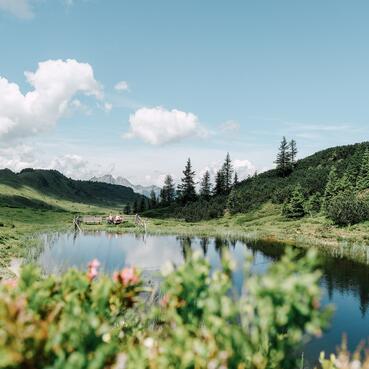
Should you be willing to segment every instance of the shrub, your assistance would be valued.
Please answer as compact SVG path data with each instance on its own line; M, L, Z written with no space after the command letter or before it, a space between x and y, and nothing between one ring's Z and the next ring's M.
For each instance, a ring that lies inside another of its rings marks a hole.
M123 368L127 369L162 368L246 368L251 369L298 368L296 350L304 339L311 335L319 335L327 320L327 314L319 308L320 291L318 284L320 273L316 271L315 256L310 252L306 257L298 258L291 251L281 261L271 266L265 275L250 275L251 263L246 266L244 294L237 299L232 291L232 273L234 264L227 253L223 253L223 269L213 272L208 261L195 252L186 263L176 268L170 264L164 273L163 294L159 304L144 305L145 294L135 269L128 268L115 275L113 279L103 276L96 280L98 262L91 263L87 275L72 269L61 277L52 276L42 277L38 269L28 267L24 269L18 282L8 281L0 287L0 368L61 368L72 369L87 368L96 369Z
M175 214L176 218L181 218L188 222L195 222L203 220L207 220L211 219L218 218L224 215L225 207L225 197L221 196L217 196L217 197L207 200L202 199L195 202L189 203L183 207L178 208Z
M345 192L338 195L331 199L331 200L326 206L326 213L328 217L336 224L340 226L352 225L368 219L368 204L365 200L358 198L352 193Z

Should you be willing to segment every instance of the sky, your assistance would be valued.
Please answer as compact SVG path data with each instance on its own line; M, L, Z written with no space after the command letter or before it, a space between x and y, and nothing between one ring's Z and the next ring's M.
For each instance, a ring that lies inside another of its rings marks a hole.
M168 172L178 179L189 156L199 176L208 168L213 174L220 166L228 151L240 176L271 168L282 136L297 140L300 158L328 147L369 140L369 1L317 0L304 1L288 0L212 0L0 0L0 166L18 171L25 167L54 168L73 178L87 179L95 175L111 174L125 177L137 184L160 184Z

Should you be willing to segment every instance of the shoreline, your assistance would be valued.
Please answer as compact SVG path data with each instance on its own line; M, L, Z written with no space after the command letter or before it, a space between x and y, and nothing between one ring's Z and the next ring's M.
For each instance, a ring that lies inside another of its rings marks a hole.
M369 223L346 228L338 228L331 225L322 217L307 217L294 221L285 221L276 211L276 207L272 208L268 205L258 211L232 216L226 215L222 218L194 223L173 219L144 218L147 223L147 234L156 235L174 235L188 237L216 237L228 239L237 239L245 242L266 243L291 246L303 249L314 248L320 252L333 257L344 258L367 265L369 264L369 238L365 235L369 234ZM36 242L38 236L44 233L63 232L72 228L72 219L77 214L70 212L65 212L62 217L50 217L50 212L45 212L38 218L25 224L19 218L17 226L5 227L5 236L2 236L1 245L6 252L1 254L0 261L0 277L16 274L20 265L15 265L18 261L24 259L28 249ZM114 233L127 233L144 234L143 229L136 226L131 216L128 221L116 226L106 224L96 225L82 225L82 231L104 231ZM100 209L101 214L105 213L107 209ZM25 208L25 212L33 210Z

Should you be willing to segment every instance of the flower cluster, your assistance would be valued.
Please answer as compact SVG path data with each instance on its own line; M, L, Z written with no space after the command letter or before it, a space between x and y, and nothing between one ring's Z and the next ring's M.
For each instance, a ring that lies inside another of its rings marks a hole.
M120 283L124 286L135 285L139 283L140 282L140 278L136 268L132 267L128 267L130 268L125 268L121 271L119 272L115 272L113 276L113 280Z

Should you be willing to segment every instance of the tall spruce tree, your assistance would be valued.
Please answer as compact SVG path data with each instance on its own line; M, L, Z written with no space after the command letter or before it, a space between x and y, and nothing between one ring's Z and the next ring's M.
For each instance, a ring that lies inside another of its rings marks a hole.
M231 159L229 153L227 153L224 163L222 167L223 176L224 180L224 189L225 193L229 193L232 187L232 183L233 177L232 179L233 173L233 169Z
M238 176L237 172L235 171L233 183L233 186L235 186L239 183Z
M289 145L285 137L284 136L281 142L275 163L277 166L276 168L278 172L281 176L286 176L290 173L291 169L291 155L289 149Z
M181 183L178 187L179 196L182 203L185 204L195 201L197 197L195 186L195 182L194 177L195 177L195 173L192 169L191 161L190 158L187 161L183 174L184 175L181 179Z
M291 164L293 168L294 167L296 163L296 157L298 152L296 142L294 139L292 139L289 144L289 148L290 162L290 166Z
M200 184L200 194L201 198L208 200L211 196L211 189L210 174L208 170L205 172Z
M160 199L162 204L164 205L168 205L174 201L175 199L175 188L173 179L171 175L167 175L164 181L164 185L160 193Z
M360 171L359 175L357 179L356 187L358 191L362 191L368 189L369 187L369 150L367 149L366 149L363 155L361 165Z
M222 169L216 173L215 182L215 184L213 190L213 194L216 195L223 195L226 193L224 179L224 174Z

